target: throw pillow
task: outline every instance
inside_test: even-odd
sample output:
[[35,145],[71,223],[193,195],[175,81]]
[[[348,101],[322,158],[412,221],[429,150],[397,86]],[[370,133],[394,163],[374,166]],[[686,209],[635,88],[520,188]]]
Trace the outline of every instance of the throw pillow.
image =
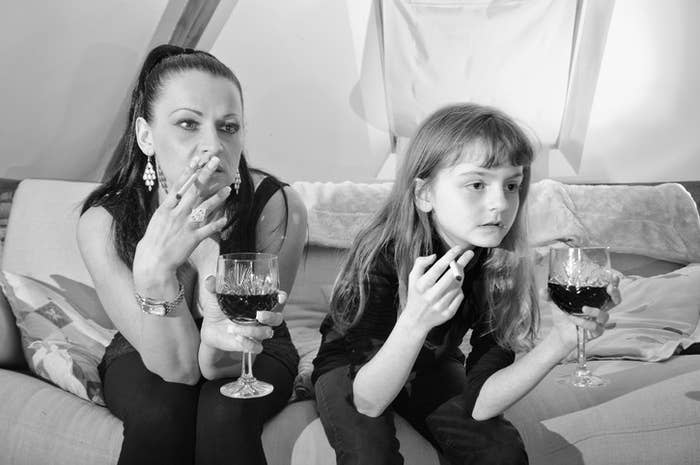
[[104,405],[101,383],[97,369],[106,348],[116,331],[104,328],[82,315],[80,311],[56,289],[45,283],[29,277],[3,271],[0,275],[0,284],[14,313],[21,336],[24,355],[31,370],[38,375],[65,390],[87,400]]

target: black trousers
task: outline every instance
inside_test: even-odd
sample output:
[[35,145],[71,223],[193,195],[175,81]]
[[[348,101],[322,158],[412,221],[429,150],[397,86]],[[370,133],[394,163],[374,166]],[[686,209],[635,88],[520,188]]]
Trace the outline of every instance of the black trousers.
[[321,420],[330,444],[335,449],[338,465],[396,465],[405,463],[400,453],[393,419],[394,413],[401,415],[440,451],[444,458],[452,465],[516,465],[527,464],[528,460],[522,440],[516,428],[501,416],[484,421],[475,421],[467,411],[461,394],[466,380],[463,365],[455,360],[445,360],[431,370],[418,375],[410,382],[410,388],[404,388],[389,408],[380,417],[374,418],[358,413],[353,402],[352,380],[347,367],[336,368],[320,376],[315,385],[316,398]]
[[268,396],[252,399],[231,399],[220,394],[219,387],[232,379],[209,381],[204,380],[193,386],[168,382],[146,369],[139,354],[133,351],[118,357],[109,364],[104,373],[103,386],[106,403],[110,411],[122,421],[124,426],[124,438],[118,465],[150,464],[186,465],[199,464],[254,465],[266,463],[261,441],[262,425],[285,406],[291,394],[294,375],[284,364],[264,352],[257,355],[253,367],[255,377],[274,385],[274,391]]

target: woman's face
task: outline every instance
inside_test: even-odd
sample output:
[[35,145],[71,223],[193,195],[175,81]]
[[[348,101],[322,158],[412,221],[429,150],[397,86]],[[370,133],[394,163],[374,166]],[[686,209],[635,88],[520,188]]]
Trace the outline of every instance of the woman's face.
[[205,190],[210,193],[232,183],[237,169],[243,146],[242,124],[243,120],[241,96],[235,84],[228,79],[197,70],[189,70],[175,74],[164,82],[160,93],[154,102],[152,110],[152,122],[137,121],[137,138],[143,153],[154,153],[169,187],[175,183],[195,156],[201,161],[206,161],[215,156],[220,159],[219,167]]

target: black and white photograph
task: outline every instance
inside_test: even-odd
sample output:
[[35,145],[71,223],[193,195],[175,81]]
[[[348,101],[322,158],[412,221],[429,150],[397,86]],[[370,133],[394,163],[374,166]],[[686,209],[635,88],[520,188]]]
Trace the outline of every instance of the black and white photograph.
[[700,453],[700,0],[24,0],[3,2],[0,8],[0,465],[699,465]]

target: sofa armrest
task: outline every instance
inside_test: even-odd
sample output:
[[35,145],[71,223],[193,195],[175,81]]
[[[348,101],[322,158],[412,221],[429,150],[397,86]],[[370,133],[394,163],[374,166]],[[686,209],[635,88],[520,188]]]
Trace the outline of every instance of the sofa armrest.
[[0,292],[0,368],[25,368],[27,365],[23,355],[19,331],[9,304],[1,290]]

